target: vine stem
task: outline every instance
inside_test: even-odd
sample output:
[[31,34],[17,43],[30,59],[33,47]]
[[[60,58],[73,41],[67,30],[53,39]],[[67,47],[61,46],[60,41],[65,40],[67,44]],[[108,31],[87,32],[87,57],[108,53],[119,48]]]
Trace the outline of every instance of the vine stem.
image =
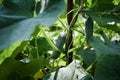
[[71,49],[73,46],[73,42],[72,38],[73,40],[72,33],[73,33],[71,29],[70,30],[70,25],[73,18],[73,11],[71,11],[73,8],[73,0],[67,0],[67,13],[70,13],[68,14],[67,15],[67,21],[69,28],[68,29],[66,43],[65,47],[66,61],[66,65],[67,65],[72,62],[72,58],[73,54],[72,52],[68,54],[68,49]]
[[60,51],[50,39],[45,32],[42,27],[43,26],[39,26],[39,27],[45,38],[48,42],[50,45],[54,50],[59,52]]
[[72,48],[73,48],[73,35],[72,37],[73,33],[72,29],[77,20],[79,14],[82,10],[83,8],[83,4],[81,4],[80,8],[79,6],[77,13],[76,11],[74,18],[73,15],[73,10],[72,12],[73,8],[73,0],[68,0],[67,3],[67,13],[69,13],[67,16],[67,20],[69,28],[68,29],[66,43],[65,47],[66,61],[66,65],[67,65],[73,61],[73,52],[68,53],[68,50]]

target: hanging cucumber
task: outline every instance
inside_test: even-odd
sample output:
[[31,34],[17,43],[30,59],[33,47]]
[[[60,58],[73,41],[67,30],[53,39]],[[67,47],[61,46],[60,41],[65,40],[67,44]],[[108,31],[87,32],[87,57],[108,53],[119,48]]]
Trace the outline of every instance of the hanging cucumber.
[[91,17],[88,17],[88,18],[85,23],[85,32],[86,40],[88,43],[89,39],[93,36],[93,21]]
[[[62,51],[63,49],[64,44],[66,40],[66,33],[65,32],[61,32],[59,36],[58,37],[56,44],[55,44],[58,49]],[[54,51],[52,57],[54,58],[52,59],[57,59],[60,55],[61,52],[59,51]]]

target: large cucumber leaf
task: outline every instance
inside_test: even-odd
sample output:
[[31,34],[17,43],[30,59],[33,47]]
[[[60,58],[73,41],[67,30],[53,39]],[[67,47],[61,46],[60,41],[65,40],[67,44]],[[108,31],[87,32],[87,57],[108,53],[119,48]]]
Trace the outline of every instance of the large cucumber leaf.
[[[35,18],[33,14],[34,10],[34,4],[35,6],[34,0],[27,0],[27,3],[26,0],[5,0],[4,3],[4,4],[6,3],[6,5],[2,6],[0,6],[0,50],[1,50],[7,47],[13,43],[17,41],[21,41],[22,40],[27,39],[29,38],[31,34],[34,30],[36,26],[36,25],[40,24],[46,26],[52,25],[54,23],[61,12],[64,11],[65,7],[65,5],[64,0],[49,0],[48,5],[42,13],[37,14],[37,15]],[[8,3],[15,4],[10,7],[10,8],[6,6],[11,6],[7,4]],[[24,5],[26,4],[27,6]]]
[[83,59],[85,65],[85,69],[86,68],[92,64],[92,63],[96,58],[96,52],[93,50],[87,49],[83,49],[85,50],[80,50],[79,53],[80,55]]
[[44,80],[92,80],[90,75],[84,70],[80,64],[80,62],[74,61],[66,67],[64,68],[60,68],[60,69],[56,71],[51,73],[52,74],[48,74],[47,76],[45,76]]
[[25,0],[27,1],[21,0],[16,0],[18,1],[14,0],[3,0],[3,5],[5,6],[0,6],[0,28],[10,27],[8,26],[14,24],[12,23],[17,23],[17,22],[28,18],[33,17],[33,13],[35,5],[35,0]]
[[[95,80],[107,80],[105,79],[110,80],[118,80],[120,79],[119,74],[120,76],[120,67],[119,69],[120,65],[120,61],[119,63],[120,57],[120,45],[116,44],[112,44],[112,42],[109,42],[108,41],[106,45],[103,41],[99,40],[101,39],[96,38],[92,37],[94,38],[91,38],[89,42],[92,47],[94,48],[97,53],[97,62],[95,72]],[[111,44],[109,46],[108,43]]]

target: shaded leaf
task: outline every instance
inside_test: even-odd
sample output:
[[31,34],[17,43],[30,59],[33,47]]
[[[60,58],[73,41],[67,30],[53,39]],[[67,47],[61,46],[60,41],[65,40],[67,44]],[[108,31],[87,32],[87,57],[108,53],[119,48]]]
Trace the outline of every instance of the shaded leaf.
[[17,78],[22,78],[29,75],[33,75],[38,71],[40,71],[38,70],[42,68],[46,65],[46,61],[43,56],[41,57],[40,57],[37,59],[35,59],[31,61],[28,63],[24,63],[20,61],[14,60],[16,59],[8,58],[0,65],[0,80],[8,80],[10,78],[16,77],[14,76],[16,75],[20,76]]
[[[28,13],[30,13],[33,12],[35,3],[35,0],[25,0],[27,1],[21,0],[3,0],[3,3],[4,7],[8,9],[13,11],[17,10],[21,12],[21,11],[28,11],[26,12],[30,11],[32,11]],[[21,14],[20,12],[19,14]],[[26,7],[26,5],[27,5],[27,6]],[[22,12],[22,13],[23,13],[24,12]]]
[[[20,80],[35,80],[33,76],[29,75],[24,77]],[[12,80],[13,80],[13,79],[12,78]]]
[[91,8],[98,11],[103,11],[110,10],[114,8],[113,0],[92,0],[92,3]]
[[89,13],[88,13],[92,18],[94,20],[98,23],[96,24],[103,25],[108,25],[113,22],[115,23],[113,24],[118,23],[120,23],[120,22],[119,19],[120,21],[119,15],[120,17],[120,14],[115,14],[117,15],[113,14],[109,13],[110,14],[102,12],[98,12],[92,13],[93,12]]
[[[31,45],[38,48],[39,55],[40,57],[43,53],[48,52],[46,51],[53,49],[51,47],[45,38],[46,37],[37,37],[39,38],[34,38],[30,43]],[[37,45],[37,46],[36,47],[36,45]],[[33,54],[34,56],[34,53]],[[35,52],[35,54],[36,54],[36,53]]]
[[86,49],[84,50],[80,50],[79,53],[81,57],[82,57],[84,62],[87,68],[91,63],[92,65],[92,63],[96,58],[96,54],[94,50]]
[[115,31],[116,33],[120,33],[120,27],[115,24],[113,25],[99,25],[100,27],[107,28],[109,30]]
[[106,46],[111,48],[117,51],[120,51],[120,47],[119,42],[111,41],[107,38],[106,34],[102,31],[100,31],[100,33],[103,38],[105,42],[103,42],[107,45]]
[[100,25],[106,25],[110,26],[108,24],[112,23],[113,22],[115,23],[113,24],[118,23],[120,23],[119,19],[120,21],[120,4],[117,4],[117,5],[113,3],[113,0],[100,0],[102,1],[98,0],[92,0],[91,5],[91,7],[89,7],[90,12],[86,12],[87,14],[91,16],[93,20],[94,20]]
[[[110,46],[108,45],[103,43],[100,39],[96,38],[91,38],[90,42],[89,40],[90,45],[94,48],[97,53],[97,62],[95,72],[95,80],[107,80],[105,79],[112,80],[118,80],[120,79],[119,74],[120,76],[120,67],[119,69],[120,65],[120,61],[119,63],[120,57],[120,46],[115,44],[108,43],[112,46]],[[115,46],[119,46],[116,48],[114,48],[114,46],[115,45]]]
[[35,0],[25,0],[27,1],[21,0],[16,0],[18,1],[14,0],[4,0],[3,3],[4,6],[0,7],[1,8],[0,13],[0,28],[4,28],[7,27],[12,24],[17,22],[28,18],[33,17],[33,13],[35,5]]

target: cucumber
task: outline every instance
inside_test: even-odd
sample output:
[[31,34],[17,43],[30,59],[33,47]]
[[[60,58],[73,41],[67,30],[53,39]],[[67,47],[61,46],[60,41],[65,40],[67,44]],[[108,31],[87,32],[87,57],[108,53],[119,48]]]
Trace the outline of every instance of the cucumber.
[[91,17],[88,17],[88,18],[85,23],[85,32],[86,40],[88,43],[89,39],[93,36],[93,21]]
[[[61,32],[59,36],[58,37],[56,44],[55,44],[58,49],[62,51],[63,49],[64,44],[66,40],[66,32]],[[53,56],[52,54],[53,59],[57,59],[60,55],[61,52],[57,51],[59,52],[53,51]]]

